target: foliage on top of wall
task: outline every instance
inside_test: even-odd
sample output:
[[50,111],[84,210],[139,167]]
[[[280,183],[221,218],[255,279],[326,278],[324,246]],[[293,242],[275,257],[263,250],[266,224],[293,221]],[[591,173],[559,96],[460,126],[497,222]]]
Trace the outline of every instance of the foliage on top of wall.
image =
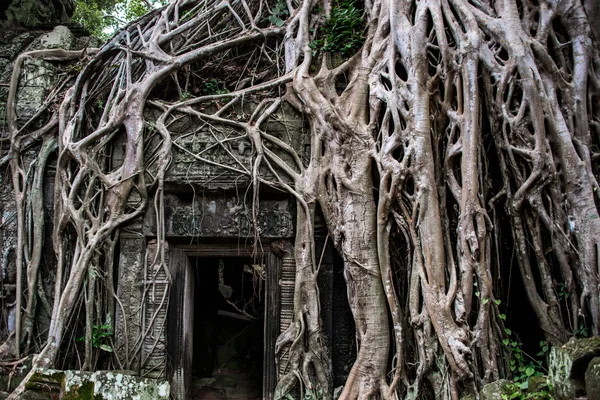
[[319,52],[340,53],[343,57],[347,57],[355,53],[362,45],[365,39],[363,15],[363,11],[357,7],[354,0],[344,0],[335,2],[330,15],[325,21],[317,35],[317,39],[312,40],[309,45],[313,50],[313,54]]
[[149,4],[156,8],[166,5],[168,0],[154,0],[150,1],[138,0],[75,0],[75,11],[72,20],[79,23],[93,35],[103,40],[110,38],[116,31],[124,26],[129,22],[138,18],[150,11]]

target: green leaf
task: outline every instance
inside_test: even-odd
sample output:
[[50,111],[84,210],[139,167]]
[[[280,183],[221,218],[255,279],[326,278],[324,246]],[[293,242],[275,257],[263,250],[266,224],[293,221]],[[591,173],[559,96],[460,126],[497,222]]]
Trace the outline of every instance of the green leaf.
[[532,376],[535,372],[535,369],[531,367],[528,367],[525,371],[525,372],[528,377]]
[[113,352],[113,351],[112,347],[106,344],[102,344],[98,347],[102,350],[108,352]]
[[509,344],[509,339],[503,339],[502,343],[506,346],[510,345]]
[[485,298],[482,300],[482,304],[484,305],[488,303],[489,301],[489,299]]
[[502,320],[506,320],[506,315],[504,314],[499,314],[499,318]]
[[501,300],[497,299],[498,300],[494,300],[494,302],[496,305],[500,305],[501,304]]

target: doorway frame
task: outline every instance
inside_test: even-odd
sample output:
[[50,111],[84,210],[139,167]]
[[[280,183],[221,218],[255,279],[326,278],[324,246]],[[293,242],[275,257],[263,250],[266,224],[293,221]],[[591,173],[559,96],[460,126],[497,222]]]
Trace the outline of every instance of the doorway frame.
[[[265,310],[263,332],[263,367],[262,400],[273,400],[277,381],[277,374],[275,344],[280,332],[280,281],[282,266],[282,258],[271,251],[269,240],[263,240],[260,254],[263,258],[265,267]],[[230,258],[237,257],[252,258],[252,245],[247,245],[236,243],[197,243],[199,244],[179,245],[172,246],[185,253],[188,257],[211,258]]]

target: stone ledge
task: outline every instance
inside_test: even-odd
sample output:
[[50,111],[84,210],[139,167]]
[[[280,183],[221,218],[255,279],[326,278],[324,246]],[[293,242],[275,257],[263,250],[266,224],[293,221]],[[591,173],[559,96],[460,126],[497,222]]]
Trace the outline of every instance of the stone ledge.
[[98,371],[94,372],[78,371],[43,370],[34,375],[29,385],[31,389],[44,388],[54,385],[60,385],[60,399],[69,400],[83,399],[106,400],[121,400],[130,399],[134,400],[169,399],[170,387],[169,382],[135,376],[131,371]]

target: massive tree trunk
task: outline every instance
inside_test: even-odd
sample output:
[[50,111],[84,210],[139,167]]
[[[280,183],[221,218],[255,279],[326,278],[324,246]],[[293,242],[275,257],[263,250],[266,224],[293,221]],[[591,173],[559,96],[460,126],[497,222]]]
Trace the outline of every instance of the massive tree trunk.
[[[575,0],[530,2],[526,0],[425,0],[417,1],[375,0],[358,3],[308,0],[287,3],[287,11],[266,0],[230,2],[173,0],[170,5],[128,26],[94,55],[67,93],[58,114],[59,163],[57,168],[54,245],[58,261],[55,306],[47,343],[35,365],[52,366],[63,343],[62,337],[90,267],[113,268],[110,259],[120,226],[145,212],[149,189],[155,191],[156,216],[162,215],[163,178],[171,156],[170,126],[182,115],[204,123],[229,125],[248,137],[253,147],[252,167],[221,165],[252,178],[255,202],[261,185],[274,186],[289,193],[297,202],[296,242],[293,250],[297,265],[293,322],[277,341],[277,355],[289,354],[289,369],[280,378],[276,396],[282,398],[299,386],[302,395],[332,398],[331,360],[321,330],[314,234],[315,213],[320,210],[343,262],[350,306],[356,327],[357,357],[341,394],[342,399],[419,397],[427,386],[437,397],[457,399],[492,380],[511,375],[505,364],[511,350],[504,345],[507,292],[499,289],[514,257],[531,307],[547,340],[558,346],[583,327],[600,334],[599,268],[600,236],[598,166],[600,135],[597,24],[590,26],[588,15],[595,6]],[[309,156],[306,160],[291,147],[263,128],[285,101],[301,112],[308,123]],[[219,74],[220,64],[238,65],[245,58],[241,70],[255,64],[257,81],[237,79],[229,94],[194,92],[190,81],[205,82],[201,74]],[[27,196],[15,144],[11,163],[19,207]],[[230,110],[251,94],[262,98],[252,117],[235,115]],[[125,137],[126,151],[121,165],[106,161],[119,136]],[[144,129],[144,110],[150,106],[162,114],[154,129]],[[157,260],[164,259],[164,231],[159,218]],[[25,133],[17,127],[14,112],[9,112],[13,144]],[[34,272],[37,261],[19,258],[18,265]],[[89,307],[87,325],[102,316]],[[100,115],[88,105],[100,102],[106,106]],[[214,163],[199,153],[194,155],[198,162]],[[144,153],[155,142],[161,143],[153,154]],[[340,34],[335,27],[346,23],[352,26]],[[15,347],[20,351],[23,337],[18,334]],[[19,237],[26,235],[26,226],[20,226]],[[153,89],[164,84],[163,96]],[[135,195],[141,202],[127,202]]]

